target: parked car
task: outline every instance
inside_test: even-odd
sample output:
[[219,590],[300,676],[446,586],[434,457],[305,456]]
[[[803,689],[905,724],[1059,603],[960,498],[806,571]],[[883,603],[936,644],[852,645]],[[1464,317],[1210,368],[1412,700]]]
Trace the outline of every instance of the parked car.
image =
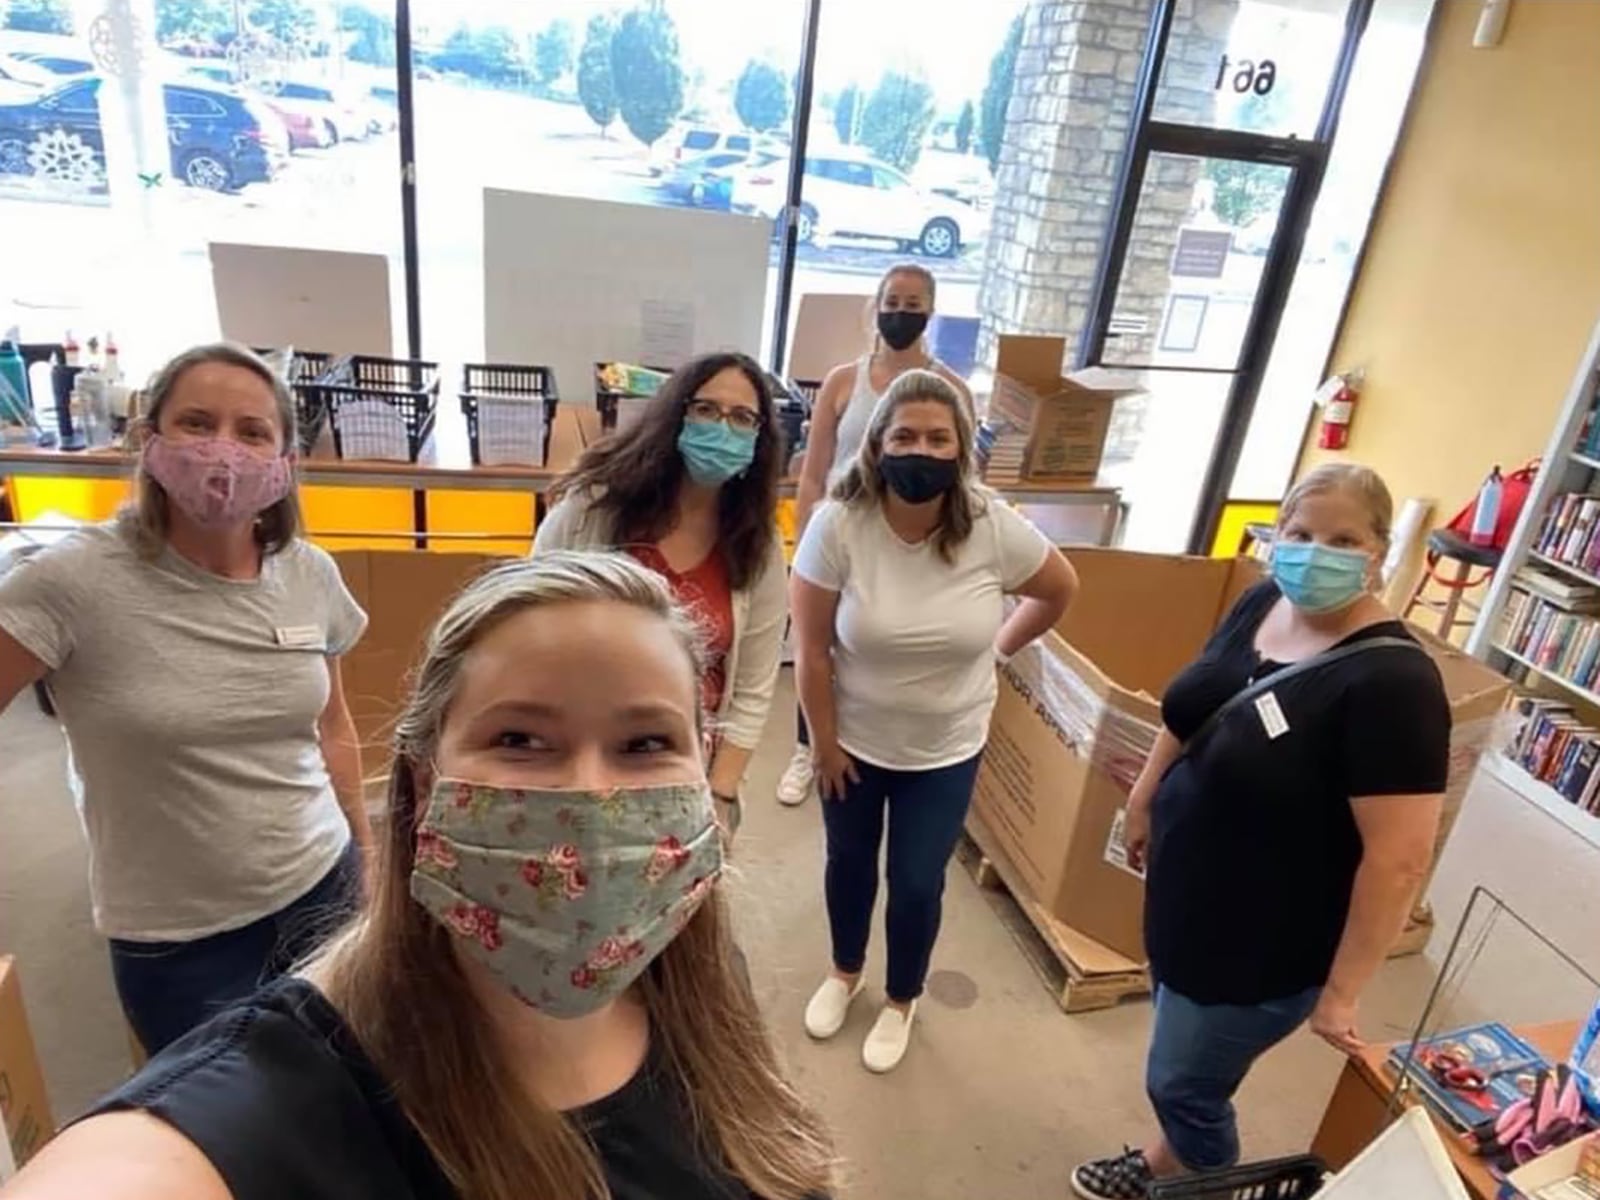
[[676,134],[661,139],[653,146],[651,170],[658,175],[667,173],[686,161],[714,151],[724,151],[748,154],[757,146],[758,136],[745,132],[727,132],[705,127],[686,127]]
[[74,55],[66,55],[57,53],[28,51],[14,51],[12,57],[31,64],[58,77],[79,75],[93,72],[96,68],[92,60]]
[[[216,191],[233,191],[249,183],[273,179],[284,163],[290,146],[282,121],[269,108],[232,90],[187,83],[165,83],[163,92],[172,174],[188,185]],[[0,103],[0,175],[39,175],[83,184],[103,186],[105,170],[97,91],[102,81],[98,76],[71,81],[43,94]]]
[[[969,205],[919,189],[900,171],[869,157],[836,152],[807,158],[797,232],[801,242],[814,242],[818,237],[879,239],[895,242],[901,250],[917,249],[933,257],[954,257],[964,245],[981,237],[988,227],[985,214]],[[754,212],[775,220],[787,203],[788,159],[777,158],[765,166],[737,168],[733,173],[733,209]]]
[[0,84],[24,86],[34,88],[47,88],[57,86],[61,81],[57,75],[34,63],[8,55],[0,55]]
[[[275,103],[269,95],[261,101],[275,113],[285,126],[291,152],[306,148],[323,148],[332,144],[336,139],[333,133],[320,118],[292,107]],[[234,69],[227,65],[218,63],[206,63],[181,68],[181,74],[194,78],[204,79],[209,83],[232,86],[234,82]]]
[[301,114],[321,122],[330,144],[340,141],[365,139],[373,132],[367,102],[360,93],[319,84],[290,81],[283,83],[271,93],[270,102],[276,108]]
[[697,206],[726,209],[731,201],[732,182],[731,169],[759,161],[763,165],[775,161],[777,156],[768,153],[731,150],[720,150],[692,157],[665,172],[659,183],[660,188],[674,199]]

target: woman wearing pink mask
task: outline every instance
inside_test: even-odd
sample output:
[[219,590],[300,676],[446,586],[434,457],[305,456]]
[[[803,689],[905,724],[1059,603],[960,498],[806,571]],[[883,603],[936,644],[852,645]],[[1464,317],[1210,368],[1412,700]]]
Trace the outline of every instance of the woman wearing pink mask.
[[370,833],[362,801],[358,743],[343,693],[338,659],[359,639],[366,622],[329,555],[302,540],[293,477],[295,406],[285,386],[259,358],[242,347],[219,343],[187,350],[161,369],[149,387],[135,502],[113,520],[75,534],[0,578],[0,710],[37,679],[49,684],[71,746],[90,845],[90,887],[97,929],[110,939],[113,972],[123,1008],[139,1040],[152,1054],[297,960],[351,910]]

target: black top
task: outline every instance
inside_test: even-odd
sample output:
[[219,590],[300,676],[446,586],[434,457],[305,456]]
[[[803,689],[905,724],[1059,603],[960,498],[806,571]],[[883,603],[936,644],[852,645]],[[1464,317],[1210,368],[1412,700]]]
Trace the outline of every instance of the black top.
[[[236,1200],[456,1200],[456,1192],[339,1014],[311,984],[292,978],[279,981],[171,1045],[93,1111],[145,1109],[177,1128],[211,1160]],[[751,1200],[747,1189],[699,1155],[679,1094],[653,1059],[620,1091],[572,1114],[592,1139],[614,1200]]]
[[[1443,793],[1447,780],[1451,718],[1439,671],[1427,654],[1403,647],[1381,647],[1306,671],[1272,690],[1288,729],[1272,739],[1256,703],[1238,705],[1163,777],[1153,803],[1144,934],[1155,980],[1200,1003],[1252,1004],[1285,997],[1325,983],[1343,931],[1362,847],[1350,802],[1366,796]],[[1245,593],[1201,653],[1170,685],[1163,700],[1163,723],[1184,742],[1232,695],[1283,665],[1262,659],[1254,647],[1255,633],[1281,592],[1269,581]],[[1358,631],[1339,644],[1379,637],[1411,638],[1401,621],[1385,621]]]

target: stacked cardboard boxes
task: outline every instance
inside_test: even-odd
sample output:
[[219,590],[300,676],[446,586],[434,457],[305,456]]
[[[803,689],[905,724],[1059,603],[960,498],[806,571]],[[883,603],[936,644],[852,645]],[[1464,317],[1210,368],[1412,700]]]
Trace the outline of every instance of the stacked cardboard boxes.
[[1063,376],[1061,369],[1067,347],[1063,338],[1005,335],[1000,336],[994,385],[979,445],[986,458],[984,479],[997,488],[1024,482],[1092,483],[1097,476],[1116,400],[1139,390],[1131,381],[1095,367]]
[[[1160,697],[1173,678],[1194,658],[1240,594],[1260,578],[1260,566],[1252,560],[1218,560],[1075,547],[1069,554],[1082,580],[1079,597],[1057,628],[1007,666],[977,785],[972,820],[981,823],[984,838],[1003,852],[1035,901],[1063,922],[1135,961],[1142,961],[1142,878],[1126,867],[1121,851],[1121,811],[1160,725]],[[1418,629],[1414,630],[1440,668],[1454,718],[1450,785],[1434,858],[1442,851],[1481,753],[1509,692],[1509,682],[1469,656]]]

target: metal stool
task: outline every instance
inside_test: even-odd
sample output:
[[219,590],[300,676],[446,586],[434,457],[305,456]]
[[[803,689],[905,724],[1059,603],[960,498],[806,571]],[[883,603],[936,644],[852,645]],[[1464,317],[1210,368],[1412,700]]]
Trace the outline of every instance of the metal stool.
[[[1481,606],[1466,598],[1466,593],[1484,585],[1492,576],[1501,559],[1502,551],[1497,547],[1476,545],[1450,529],[1436,529],[1429,534],[1425,569],[1402,614],[1407,618],[1419,606],[1441,614],[1437,634],[1447,640],[1457,626],[1473,624]],[[1444,598],[1425,598],[1423,593],[1431,581],[1446,591]],[[1447,578],[1438,571],[1442,559],[1454,563],[1454,573]],[[1473,579],[1473,568],[1480,568],[1483,572]],[[1468,615],[1458,615],[1463,608]]]

